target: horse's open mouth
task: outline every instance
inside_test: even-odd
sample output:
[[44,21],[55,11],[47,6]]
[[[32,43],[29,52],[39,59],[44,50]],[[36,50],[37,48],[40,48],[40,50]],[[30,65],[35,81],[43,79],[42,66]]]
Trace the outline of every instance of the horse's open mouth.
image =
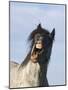
[[42,49],[35,48],[35,51],[33,51],[39,55],[41,54]]
[[39,49],[35,47],[31,55],[31,58],[32,62],[37,63],[35,62],[39,62],[38,61],[39,56],[43,51],[42,47],[41,49]]

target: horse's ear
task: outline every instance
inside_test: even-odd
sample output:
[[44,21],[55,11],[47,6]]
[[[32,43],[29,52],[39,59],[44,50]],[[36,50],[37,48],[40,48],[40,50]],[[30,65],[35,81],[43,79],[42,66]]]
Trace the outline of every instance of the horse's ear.
[[41,22],[37,27],[37,29],[41,29]]
[[55,35],[55,28],[54,28],[51,33],[51,38],[54,39]]

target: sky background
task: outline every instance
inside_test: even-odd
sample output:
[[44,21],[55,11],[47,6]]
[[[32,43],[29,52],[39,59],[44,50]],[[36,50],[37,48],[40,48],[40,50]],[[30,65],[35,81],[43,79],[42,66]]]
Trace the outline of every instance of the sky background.
[[42,27],[49,30],[51,32],[55,27],[55,40],[53,45],[52,52],[49,65],[48,69],[48,73],[47,74],[48,80],[50,85],[61,85],[65,84],[65,6],[63,5],[45,4],[29,3],[22,3],[14,2],[10,2],[10,60],[15,61],[19,63],[21,63],[25,58],[29,50],[29,44],[27,40],[30,33],[31,32],[36,28],[39,23],[41,23]]

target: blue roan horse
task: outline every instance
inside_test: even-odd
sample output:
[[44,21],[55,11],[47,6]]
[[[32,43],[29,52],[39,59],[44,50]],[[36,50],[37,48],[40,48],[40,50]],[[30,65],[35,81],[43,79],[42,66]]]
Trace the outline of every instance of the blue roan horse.
[[14,88],[27,87],[45,87],[49,86],[47,78],[47,70],[49,61],[51,54],[52,47],[54,39],[55,33],[55,29],[53,29],[53,31],[51,33],[47,30],[41,27],[41,24],[39,24],[35,30],[31,32],[30,36],[29,36],[28,40],[31,44],[30,50],[27,56],[24,61],[20,64],[14,63],[15,62],[10,62],[10,88]]

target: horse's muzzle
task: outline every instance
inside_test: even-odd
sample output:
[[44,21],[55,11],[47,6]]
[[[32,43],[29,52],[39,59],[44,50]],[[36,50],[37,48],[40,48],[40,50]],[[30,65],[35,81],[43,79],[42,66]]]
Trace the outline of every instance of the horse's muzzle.
[[[43,51],[42,45],[39,43],[37,43],[37,44],[33,46],[31,54],[31,61],[34,63],[38,62],[39,57],[40,55]],[[38,47],[38,45],[39,45],[39,46]]]

